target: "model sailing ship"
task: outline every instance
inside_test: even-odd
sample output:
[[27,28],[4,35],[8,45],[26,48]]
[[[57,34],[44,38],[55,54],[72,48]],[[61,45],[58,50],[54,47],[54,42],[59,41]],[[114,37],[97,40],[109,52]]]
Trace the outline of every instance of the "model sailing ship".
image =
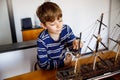
[[[103,20],[103,14],[101,14],[101,18],[100,20],[96,20],[100,23],[98,33],[97,35],[92,34],[94,35],[92,36],[96,38],[96,43],[94,51],[93,49],[92,49],[88,46],[86,47],[90,50],[91,50],[92,54],[84,56],[81,55],[80,52],[75,53],[80,55],[80,57],[77,57],[75,61],[74,60],[71,66],[72,67],[67,68],[63,70],[58,71],[58,74],[57,75],[59,79],[64,80],[81,80],[92,79],[92,80],[96,78],[99,79],[114,75],[115,74],[120,73],[120,40],[119,42],[120,37],[119,35],[119,39],[115,40],[111,38],[108,39],[112,41],[116,44],[114,47],[117,47],[117,52],[112,51],[108,50],[108,46],[107,48],[106,45],[102,42],[101,33],[100,35],[101,31],[101,27],[102,25],[107,26],[102,22]],[[99,45],[101,44],[105,49],[105,51],[101,50],[99,50]],[[80,38],[79,38],[81,41],[81,35],[80,33]],[[119,28],[120,26],[119,24],[118,24],[117,25]],[[103,75],[100,77],[98,76]]]

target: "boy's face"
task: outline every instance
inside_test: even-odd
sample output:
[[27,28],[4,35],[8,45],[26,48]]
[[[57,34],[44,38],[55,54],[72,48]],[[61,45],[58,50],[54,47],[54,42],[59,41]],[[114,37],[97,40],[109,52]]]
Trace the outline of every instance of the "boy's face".
[[63,24],[62,18],[59,18],[59,20],[55,19],[55,21],[51,22],[46,22],[46,26],[44,26],[47,30],[48,28],[48,32],[52,34],[58,34],[59,35],[60,34],[62,30]]

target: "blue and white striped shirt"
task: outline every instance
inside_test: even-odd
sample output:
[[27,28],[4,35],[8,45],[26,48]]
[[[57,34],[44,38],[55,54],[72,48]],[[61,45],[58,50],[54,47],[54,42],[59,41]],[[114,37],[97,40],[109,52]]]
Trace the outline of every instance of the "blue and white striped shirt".
[[[38,55],[38,62],[41,69],[50,70],[59,68],[64,66],[64,61],[63,61],[65,57],[65,54],[64,54],[66,50],[66,45],[67,47],[72,46],[72,44],[73,40],[74,40],[76,39],[74,34],[73,33],[71,28],[67,25],[63,25],[62,31],[61,31],[59,40],[56,41],[52,39],[48,33],[47,29],[46,31],[45,29],[39,36],[37,41],[37,45],[38,49],[37,47]],[[63,55],[60,54],[64,53],[63,54]]]

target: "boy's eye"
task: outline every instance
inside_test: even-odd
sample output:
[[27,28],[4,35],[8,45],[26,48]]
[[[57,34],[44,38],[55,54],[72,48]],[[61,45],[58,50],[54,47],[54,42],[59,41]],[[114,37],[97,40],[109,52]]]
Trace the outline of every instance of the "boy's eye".
[[58,20],[53,22],[50,22],[49,24],[50,26],[54,26],[60,22],[64,21],[61,19]]
[[56,23],[51,23],[50,26],[54,26],[55,24]]
[[57,20],[60,22],[62,22],[62,19]]

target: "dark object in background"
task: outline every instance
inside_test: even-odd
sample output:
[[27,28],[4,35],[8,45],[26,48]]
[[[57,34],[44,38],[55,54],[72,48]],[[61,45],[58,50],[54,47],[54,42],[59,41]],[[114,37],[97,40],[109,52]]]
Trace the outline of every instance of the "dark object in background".
[[21,20],[22,30],[28,29],[31,29],[32,27],[32,23],[31,18],[24,18]]

